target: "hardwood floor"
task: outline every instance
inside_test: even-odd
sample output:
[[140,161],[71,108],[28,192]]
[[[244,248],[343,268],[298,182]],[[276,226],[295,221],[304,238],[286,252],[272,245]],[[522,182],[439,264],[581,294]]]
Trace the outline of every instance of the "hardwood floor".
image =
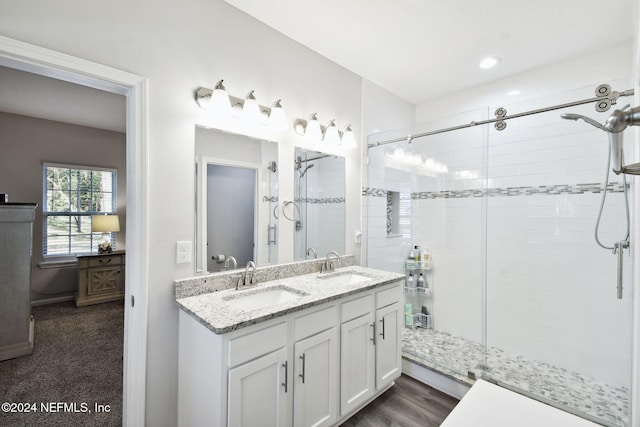
[[340,426],[349,427],[438,427],[457,404],[458,400],[428,386],[403,374],[395,383],[397,384]]

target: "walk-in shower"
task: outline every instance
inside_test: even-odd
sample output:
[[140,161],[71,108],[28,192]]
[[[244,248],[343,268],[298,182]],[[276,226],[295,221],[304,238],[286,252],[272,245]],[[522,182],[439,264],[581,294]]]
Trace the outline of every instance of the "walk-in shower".
[[[633,307],[632,286],[620,288],[622,299],[616,299],[613,289],[617,281],[618,259],[601,249],[593,239],[594,225],[599,215],[603,192],[607,190],[607,204],[600,215],[599,236],[604,243],[618,241],[627,234],[625,190],[631,198],[634,180],[608,169],[606,179],[602,179],[609,146],[602,130],[560,119],[560,114],[569,112],[615,128],[609,117],[620,117],[629,124],[637,123],[639,112],[629,108],[611,112],[632,90],[591,98],[592,86],[512,105],[479,109],[400,131],[390,131],[370,136],[363,207],[366,230],[366,260],[369,267],[409,273],[408,254],[415,244],[431,252],[431,269],[427,277],[430,286],[431,328],[404,328],[403,359],[467,384],[480,377],[606,426],[629,426],[630,419]],[[616,135],[623,159],[630,142],[629,127]],[[619,278],[631,284],[631,262],[623,264]],[[608,82],[612,87],[626,89],[630,80]],[[610,109],[594,113],[593,104],[609,104]],[[629,133],[624,143],[621,132]]]

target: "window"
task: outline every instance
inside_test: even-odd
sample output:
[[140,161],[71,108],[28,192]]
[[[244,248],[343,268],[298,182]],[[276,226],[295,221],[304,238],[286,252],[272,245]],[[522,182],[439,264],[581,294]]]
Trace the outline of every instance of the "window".
[[[112,169],[44,163],[43,179],[43,256],[64,255],[95,252],[101,239],[101,233],[91,233],[91,215],[110,213],[116,213],[116,170]],[[112,245],[115,249],[115,240],[112,235]]]

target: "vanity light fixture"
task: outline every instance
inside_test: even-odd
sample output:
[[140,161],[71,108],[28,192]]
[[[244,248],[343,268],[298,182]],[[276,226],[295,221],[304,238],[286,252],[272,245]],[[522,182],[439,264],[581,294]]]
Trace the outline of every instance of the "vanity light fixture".
[[355,136],[351,128],[351,123],[344,128],[340,132],[340,146],[344,148],[349,148],[349,149],[358,147],[356,141]]
[[218,114],[226,116],[230,115],[231,111],[231,105],[230,101],[229,96],[223,84],[223,80],[220,80],[215,86],[212,92],[210,99],[210,107],[214,114]]
[[216,120],[224,121],[230,119],[240,119],[250,126],[265,125],[271,130],[280,131],[286,128],[286,120],[284,110],[280,99],[274,102],[270,108],[260,105],[256,99],[254,89],[243,99],[228,95],[223,83],[220,79],[213,90],[208,88],[201,87],[196,90],[196,101],[200,108],[211,110],[211,116]]
[[254,94],[254,90],[251,90],[247,95],[244,100],[242,107],[242,118],[246,123],[254,125],[260,123],[261,119],[261,113],[259,105],[256,99]]
[[315,142],[321,141],[323,138],[321,127],[317,117],[317,113],[313,113],[308,117],[304,126],[304,135],[305,139]]
[[283,130],[287,128],[286,116],[283,108],[281,103],[281,99],[277,99],[272,105],[269,115],[269,126],[274,130]]
[[324,131],[324,137],[323,139],[326,144],[330,146],[338,146],[340,142],[340,137],[338,129],[335,123],[335,119],[331,119],[326,125]]

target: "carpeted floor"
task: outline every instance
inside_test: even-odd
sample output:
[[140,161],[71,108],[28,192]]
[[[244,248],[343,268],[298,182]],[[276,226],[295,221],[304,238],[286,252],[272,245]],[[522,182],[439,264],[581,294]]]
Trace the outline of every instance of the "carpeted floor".
[[[22,410],[22,412],[7,412],[4,404],[0,413],[0,426],[120,426],[122,415],[122,384],[124,313],[123,301],[76,308],[73,301],[36,307],[32,309],[35,322],[35,349],[32,355],[0,362],[0,403],[16,404],[8,410]],[[102,412],[95,410],[101,404]]]

